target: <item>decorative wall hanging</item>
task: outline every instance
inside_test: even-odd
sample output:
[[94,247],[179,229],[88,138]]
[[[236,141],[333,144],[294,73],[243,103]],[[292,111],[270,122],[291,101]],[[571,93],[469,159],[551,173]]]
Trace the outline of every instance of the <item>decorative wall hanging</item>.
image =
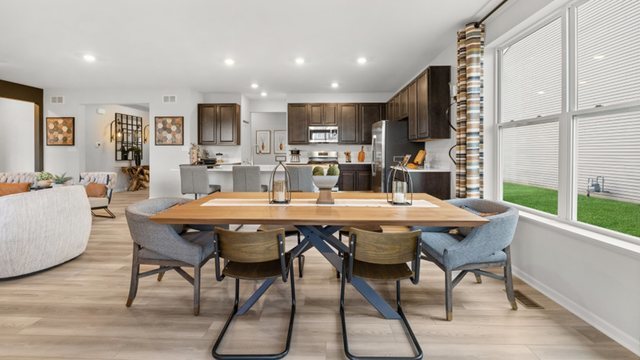
[[274,154],[286,154],[286,149],[287,137],[286,130],[274,130]]
[[271,154],[271,130],[256,130],[256,154]]
[[46,117],[46,144],[49,146],[75,146],[75,117]]
[[115,160],[120,161],[135,160],[137,164],[142,160],[143,128],[143,121],[142,117],[118,113],[116,113],[115,118],[110,125],[110,138],[111,142],[115,142]]
[[180,116],[163,116],[159,117],[155,117],[155,145],[184,145],[184,117]]

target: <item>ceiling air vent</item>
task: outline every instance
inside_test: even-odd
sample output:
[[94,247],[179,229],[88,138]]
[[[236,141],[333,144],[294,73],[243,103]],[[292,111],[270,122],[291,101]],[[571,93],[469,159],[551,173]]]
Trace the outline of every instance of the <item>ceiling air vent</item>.
[[62,96],[51,96],[50,101],[51,104],[64,104],[64,97]]
[[177,96],[175,95],[165,95],[164,94],[162,103],[177,103]]

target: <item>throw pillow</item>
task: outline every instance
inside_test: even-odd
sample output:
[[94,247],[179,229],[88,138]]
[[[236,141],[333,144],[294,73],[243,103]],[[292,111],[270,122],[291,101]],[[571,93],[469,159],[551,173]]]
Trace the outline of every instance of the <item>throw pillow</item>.
[[1,183],[0,186],[0,196],[2,196],[20,193],[31,191],[30,190],[31,183]]
[[102,184],[96,183],[91,182],[86,185],[85,189],[88,197],[99,198],[107,197],[106,196],[107,192],[107,188],[106,185]]

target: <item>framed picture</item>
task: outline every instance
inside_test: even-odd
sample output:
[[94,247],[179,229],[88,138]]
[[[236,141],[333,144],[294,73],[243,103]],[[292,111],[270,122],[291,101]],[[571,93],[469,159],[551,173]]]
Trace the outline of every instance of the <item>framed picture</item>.
[[256,130],[256,154],[271,154],[271,130]]
[[274,154],[286,154],[286,147],[287,141],[286,130],[274,130]]
[[75,117],[46,117],[46,144],[49,146],[75,146]]
[[155,145],[177,145],[179,146],[184,145],[184,117],[180,116],[159,116],[155,118]]

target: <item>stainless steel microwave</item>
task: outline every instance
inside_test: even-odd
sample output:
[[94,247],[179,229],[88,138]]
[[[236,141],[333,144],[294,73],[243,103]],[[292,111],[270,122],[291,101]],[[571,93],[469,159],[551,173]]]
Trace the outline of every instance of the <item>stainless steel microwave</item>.
[[338,143],[338,126],[308,126],[308,132],[309,136],[308,137],[309,143]]

